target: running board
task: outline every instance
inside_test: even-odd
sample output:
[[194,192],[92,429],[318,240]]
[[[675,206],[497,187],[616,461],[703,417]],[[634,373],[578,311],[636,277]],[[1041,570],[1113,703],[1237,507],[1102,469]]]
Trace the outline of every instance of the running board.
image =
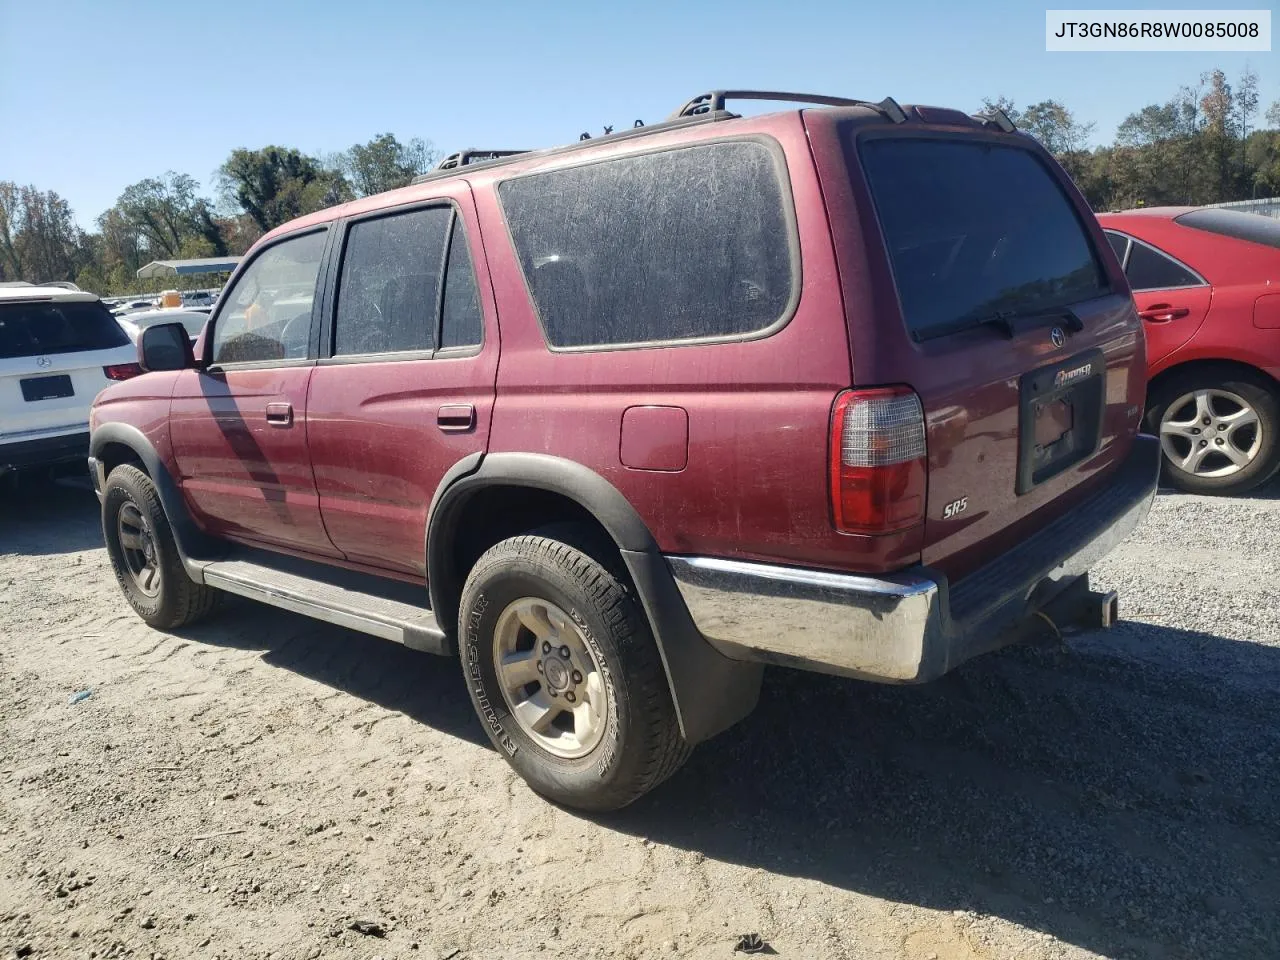
[[416,595],[425,598],[426,589],[319,564],[245,549],[226,559],[211,561],[187,561],[188,572],[197,580],[218,589],[339,626],[399,643],[416,650],[439,654],[450,654],[452,645],[429,608],[411,601]]

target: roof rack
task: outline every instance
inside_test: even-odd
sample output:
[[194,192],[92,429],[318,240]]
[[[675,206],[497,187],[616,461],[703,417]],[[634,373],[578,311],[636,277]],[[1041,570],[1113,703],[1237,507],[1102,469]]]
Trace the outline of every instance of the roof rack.
[[904,123],[907,119],[906,113],[896,101],[889,97],[877,102],[855,99],[788,92],[745,90],[716,90],[694,97],[672,115],[672,119],[683,117],[690,117],[724,110],[726,100],[763,100],[808,103],[830,106],[857,106],[868,107],[878,112],[894,123]]
[[451,169],[474,163],[498,159],[530,152],[529,150],[496,150],[469,148],[450,155],[443,159],[434,169],[439,170]]
[[1018,129],[1004,110],[998,107],[992,107],[988,110],[971,115],[972,119],[976,120],[985,127],[993,126],[1006,133],[1013,133]]

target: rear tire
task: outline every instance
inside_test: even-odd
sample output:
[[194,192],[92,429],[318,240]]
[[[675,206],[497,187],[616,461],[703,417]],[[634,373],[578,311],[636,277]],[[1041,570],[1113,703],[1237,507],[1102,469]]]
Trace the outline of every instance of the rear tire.
[[154,484],[145,473],[133,466],[125,465],[115,468],[108,477],[103,494],[102,521],[105,542],[117,580],[131,606],[148,625],[160,630],[170,630],[193,623],[209,614],[222,598],[220,592],[192,580],[187,574]]
[[[624,807],[661,783],[681,766],[692,750],[682,737],[659,654],[645,617],[622,575],[577,546],[536,533],[504,540],[487,551],[472,568],[462,593],[459,622],[460,655],[472,702],[494,746],[533,789],[552,800],[584,811],[609,811]],[[567,533],[565,539],[588,543]]]
[[1280,468],[1280,402],[1275,383],[1251,371],[1228,367],[1208,367],[1177,374],[1159,384],[1148,399],[1146,430],[1160,437],[1162,449],[1162,477],[1167,484],[1189,493],[1216,495],[1241,495],[1270,480]]

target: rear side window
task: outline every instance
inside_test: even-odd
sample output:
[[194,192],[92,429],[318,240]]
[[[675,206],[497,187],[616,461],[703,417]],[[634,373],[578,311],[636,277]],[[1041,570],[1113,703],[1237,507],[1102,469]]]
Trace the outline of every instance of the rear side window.
[[474,271],[461,221],[456,221],[450,242],[445,282],[440,348],[481,345],[483,326]]
[[108,349],[124,346],[130,342],[123,329],[109,311],[98,301],[33,301],[0,303],[0,358],[5,359]]
[[1188,270],[1164,254],[1140,242],[1134,242],[1126,266],[1126,274],[1134,291],[1149,290],[1201,285],[1202,281]]
[[927,339],[998,313],[1042,311],[1102,295],[1109,289],[1089,237],[1068,198],[1050,171],[1029,150],[982,141],[907,138],[865,140],[861,145],[861,159],[877,211],[907,326],[916,339]]
[[790,203],[781,181],[780,163],[773,151],[760,142],[735,140],[603,161],[505,181],[498,189],[516,250],[549,344],[555,347],[611,346],[743,336],[761,332],[785,319],[798,292]]
[[1128,238],[1120,234],[1108,231],[1106,234],[1108,241],[1120,263],[1124,265],[1128,250],[1129,242]]
[[1280,248],[1280,220],[1271,217],[1219,208],[1190,211],[1175,218],[1178,224],[1212,233],[1273,247]]
[[454,212],[451,207],[436,207],[356,222],[349,230],[339,283],[335,327],[334,356],[433,350],[446,240]]

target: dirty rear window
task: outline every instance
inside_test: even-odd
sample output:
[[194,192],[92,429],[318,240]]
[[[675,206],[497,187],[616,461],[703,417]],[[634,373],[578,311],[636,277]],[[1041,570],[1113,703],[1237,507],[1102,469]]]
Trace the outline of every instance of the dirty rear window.
[[764,331],[785,318],[798,288],[793,252],[790,201],[781,181],[780,162],[771,149],[756,141],[731,141],[630,156],[516,178],[500,185],[499,192],[516,250],[550,345],[557,347],[609,346],[744,336]]
[[907,327],[917,339],[926,339],[991,313],[1045,311],[1107,293],[1107,282],[1085,228],[1053,175],[1029,150],[982,141],[908,138],[864,140],[859,151],[884,236]]
[[108,349],[126,345],[130,341],[112,314],[98,301],[21,301],[0,304],[0,359],[6,359]]

